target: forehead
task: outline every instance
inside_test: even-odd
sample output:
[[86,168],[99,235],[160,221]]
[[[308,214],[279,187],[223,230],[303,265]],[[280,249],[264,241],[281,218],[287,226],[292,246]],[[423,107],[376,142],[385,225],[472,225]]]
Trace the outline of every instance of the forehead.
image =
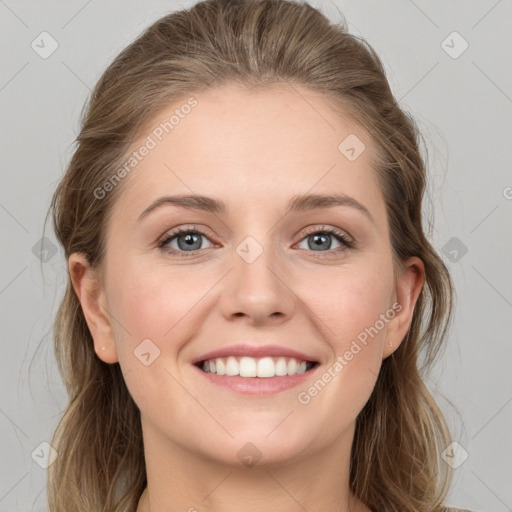
[[122,183],[124,189],[115,208],[123,211],[124,216],[138,216],[147,205],[157,197],[169,193],[193,193],[222,198],[235,212],[255,204],[266,207],[283,205],[295,194],[337,192],[351,195],[362,202],[372,203],[377,217],[382,213],[382,200],[370,162],[373,157],[373,144],[365,130],[347,115],[334,110],[325,97],[319,93],[295,85],[275,84],[268,87],[255,89],[234,85],[219,87],[204,93],[193,94],[162,109],[141,133],[131,150],[136,151],[143,146],[151,146]]

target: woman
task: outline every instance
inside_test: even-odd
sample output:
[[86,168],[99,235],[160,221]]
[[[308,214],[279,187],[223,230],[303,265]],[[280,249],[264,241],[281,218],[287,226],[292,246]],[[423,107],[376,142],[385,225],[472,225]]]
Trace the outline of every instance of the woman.
[[442,415],[421,379],[420,370],[431,365],[445,337],[450,320],[453,291],[448,271],[423,233],[421,209],[426,177],[415,123],[395,102],[378,56],[371,47],[308,5],[282,0],[207,0],[158,20],[116,58],[97,83],[86,110],[75,153],[51,203],[54,228],[68,260],[70,280],[55,323],[56,354],[71,400],[51,443],[59,454],[49,473],[49,502],[51,511],[314,511],[442,511],[452,473],[439,454],[452,442]]

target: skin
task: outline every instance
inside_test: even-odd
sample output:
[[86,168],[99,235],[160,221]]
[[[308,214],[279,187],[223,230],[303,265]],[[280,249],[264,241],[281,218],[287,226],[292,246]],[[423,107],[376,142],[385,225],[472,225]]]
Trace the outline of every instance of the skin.
[[[287,512],[302,510],[365,511],[370,510],[351,495],[348,484],[350,451],[356,418],[372,393],[382,360],[398,348],[407,331],[424,278],[423,263],[417,258],[408,259],[400,276],[394,275],[385,204],[369,161],[374,148],[368,134],[350,118],[335,113],[322,96],[307,89],[280,84],[256,91],[230,84],[195,96],[199,105],[168,134],[121,183],[122,192],[114,205],[107,230],[102,280],[89,266],[81,253],[69,256],[69,269],[100,359],[109,364],[119,362],[129,390],[141,412],[149,484],[139,502],[138,512],[201,510],[230,512],[272,510]],[[270,396],[246,396],[209,384],[191,365],[192,359],[212,350],[242,342],[283,345],[315,356],[321,365],[305,384]],[[319,378],[362,332],[397,302],[403,307],[309,404],[300,404],[296,396]],[[353,207],[341,206],[285,214],[285,205],[292,196],[305,193],[350,195],[368,209],[374,221]],[[138,223],[137,218],[158,196],[193,193],[224,200],[228,211],[216,214],[168,205],[155,210]],[[163,252],[156,243],[174,228],[194,226],[205,233],[198,254],[182,257]],[[307,245],[309,240],[324,227],[338,228],[356,242],[355,248],[347,249],[334,236],[326,238],[332,249],[326,252]],[[350,134],[356,134],[367,148],[355,161],[349,161],[337,147]],[[160,349],[160,355],[147,367],[132,352],[147,337]],[[242,259],[235,249],[249,235],[264,249],[252,264]],[[261,452],[261,459],[251,468],[243,464],[236,454],[249,441]],[[154,127],[185,101],[168,106],[156,117]],[[168,246],[180,251],[176,237]]]

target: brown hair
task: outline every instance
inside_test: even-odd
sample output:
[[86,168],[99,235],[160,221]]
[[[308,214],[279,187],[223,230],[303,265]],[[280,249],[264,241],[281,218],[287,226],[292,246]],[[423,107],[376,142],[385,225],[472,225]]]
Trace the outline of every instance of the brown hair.
[[[366,129],[376,145],[378,160],[373,164],[386,204],[395,264],[417,255],[425,264],[425,280],[408,333],[399,348],[383,362],[373,393],[358,418],[351,458],[350,486],[355,495],[374,510],[431,512],[440,510],[451,479],[450,469],[439,456],[451,439],[443,416],[423,382],[422,373],[431,366],[443,342],[451,317],[453,290],[448,270],[425,236],[422,221],[422,201],[426,186],[425,166],[418,143],[421,136],[413,119],[399,107],[390,89],[381,61],[371,46],[362,39],[348,33],[344,23],[334,24],[309,4],[283,0],[207,0],[159,19],[118,55],[99,80],[84,109],[75,152],[50,204],[54,229],[67,257],[74,252],[85,253],[91,266],[100,270],[105,250],[104,234],[109,212],[122,188],[121,184],[99,201],[93,192],[107,182],[123,162],[132,142],[167,103],[218,85],[234,82],[258,88],[280,81],[298,85],[321,93]],[[56,356],[70,401],[51,441],[59,456],[49,469],[48,495],[51,512],[134,511],[146,483],[145,465],[139,411],[127,389],[118,363],[106,364],[98,358],[79,302],[69,280],[54,326]]]

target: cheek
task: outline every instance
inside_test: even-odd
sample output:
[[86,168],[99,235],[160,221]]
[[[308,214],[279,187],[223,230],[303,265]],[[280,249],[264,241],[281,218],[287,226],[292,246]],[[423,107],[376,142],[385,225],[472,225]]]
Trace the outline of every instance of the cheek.
[[393,289],[393,280],[392,267],[390,262],[381,261],[375,264],[353,265],[341,267],[335,272],[330,271],[323,274],[317,274],[315,278],[303,292],[304,297],[315,308],[315,312],[324,323],[327,337],[333,340],[333,346],[341,350],[345,348],[347,343],[372,326],[379,320],[381,314],[385,314],[390,307],[390,299]]
[[197,299],[197,294],[193,292],[193,276],[188,276],[185,284],[179,276],[169,279],[156,269],[138,265],[135,260],[131,263],[126,261],[123,267],[110,268],[109,277],[109,306],[115,320],[112,324],[115,331],[115,338],[119,345],[128,345],[132,348],[146,338],[161,340],[164,334],[172,328]]
[[145,266],[134,259],[133,263],[110,269],[109,280],[110,284],[109,305],[112,315],[115,319],[111,324],[113,328],[119,362],[128,388],[141,412],[149,416],[161,416],[165,424],[172,424],[171,411],[164,413],[158,410],[160,401],[154,398],[168,396],[174,407],[184,407],[179,403],[190,404],[185,391],[170,375],[181,348],[193,335],[198,322],[195,313],[201,299],[211,287],[211,280],[207,275],[177,267],[174,271],[158,266]]
[[[324,437],[334,439],[344,427],[356,418],[368,400],[374,388],[381,364],[387,323],[381,319],[383,314],[388,321],[393,317],[389,312],[392,308],[389,302],[392,290],[392,274],[378,269],[372,270],[365,266],[365,272],[348,271],[348,268],[329,278],[316,280],[315,295],[310,288],[309,295],[316,304],[314,312],[321,320],[322,330],[332,353],[331,360],[321,369],[310,387],[299,390],[298,400],[305,411],[315,411],[319,418]],[[328,411],[331,416],[336,415],[336,420],[326,423],[321,411]],[[311,426],[312,429],[320,428],[320,424]]]
[[379,258],[369,259],[339,268],[336,272],[317,273],[316,277],[303,291],[303,295],[315,314],[322,321],[316,324],[321,328],[325,338],[329,342],[332,359],[318,377],[321,381],[314,389],[306,390],[305,402],[319,395],[323,395],[314,401],[318,404],[323,403],[328,408],[341,403],[355,417],[371,394],[381,365],[387,325],[394,316],[391,301],[393,289],[393,270],[391,259]]

